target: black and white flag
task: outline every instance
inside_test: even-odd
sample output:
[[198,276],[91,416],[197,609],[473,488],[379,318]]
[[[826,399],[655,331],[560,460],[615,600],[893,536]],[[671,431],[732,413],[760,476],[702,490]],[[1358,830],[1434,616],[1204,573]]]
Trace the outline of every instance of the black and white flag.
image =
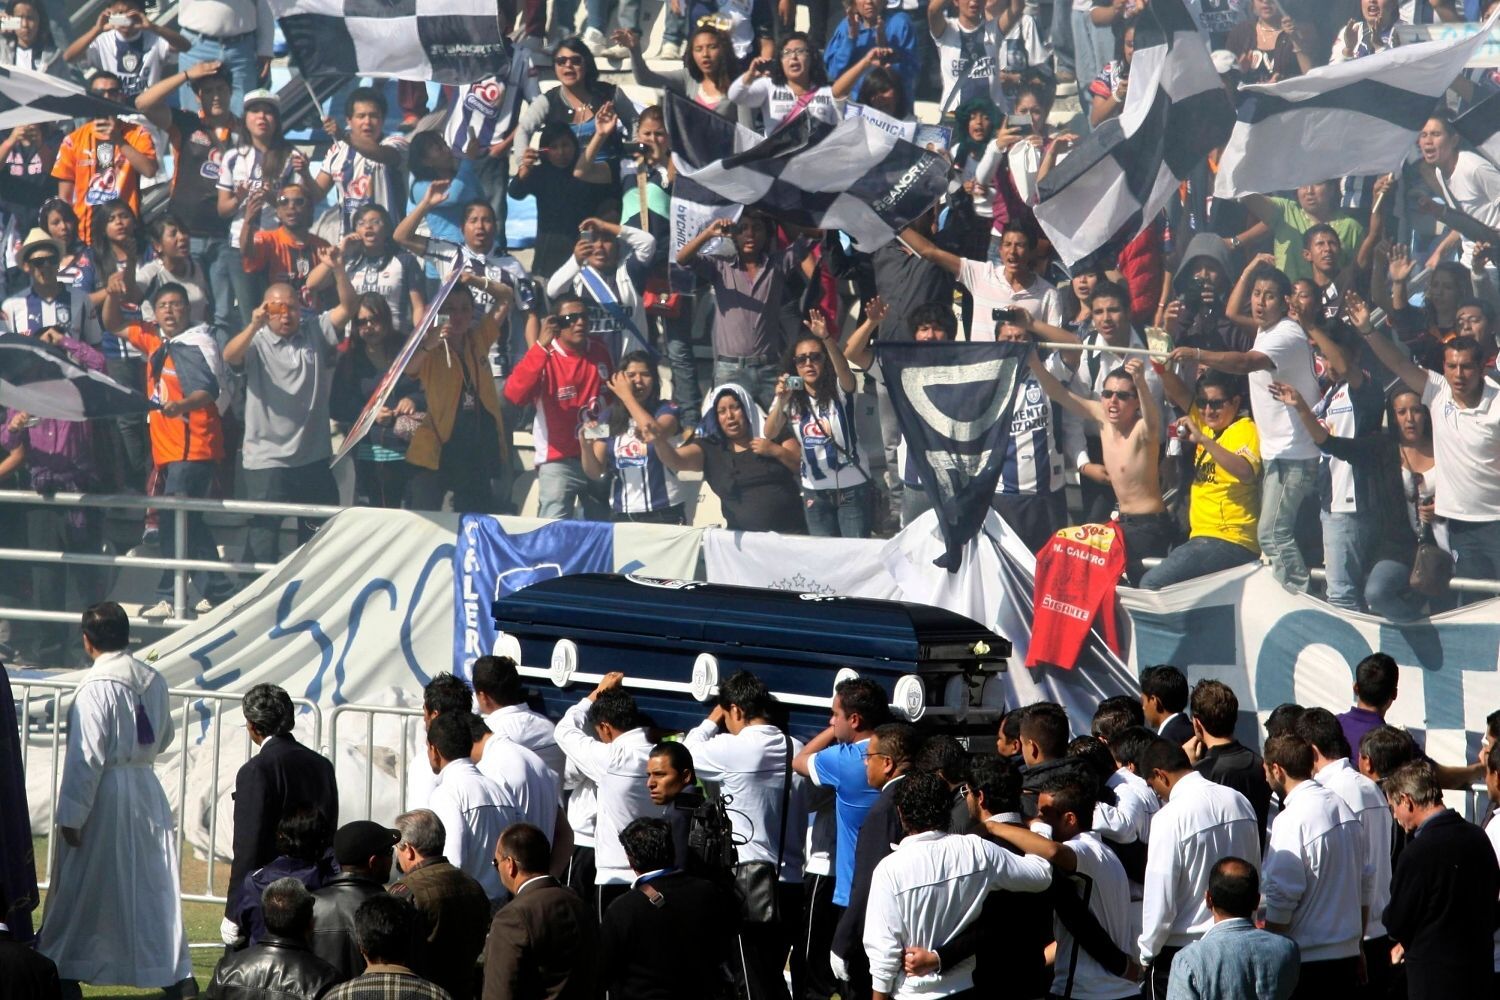
[[1343,62],[1317,67],[1306,74],[1269,84],[1248,85],[1241,88],[1236,123],[1221,158],[1215,184],[1215,196],[1226,198],[1291,189],[1330,178],[1382,174],[1401,169],[1423,124],[1435,113],[1437,102],[1463,70],[1465,64],[1490,35],[1488,28],[1471,37],[1401,46]]
[[11,66],[0,66],[0,130],[9,130],[20,126],[70,120],[76,118],[102,118],[133,114],[133,109],[93,96],[74,83],[57,77]]
[[121,385],[101,372],[87,369],[72,359],[61,348],[47,344],[34,337],[18,334],[2,334],[0,338],[0,406],[12,408],[36,417],[73,421],[147,413],[156,407],[143,393]]
[[957,570],[961,550],[983,527],[1002,469],[1017,392],[1024,381],[1030,343],[1002,342],[878,342],[876,348],[877,359],[912,462],[936,512],[947,552],[937,563],[952,572]]
[[667,92],[667,129],[673,140],[678,176],[724,201],[750,207],[780,221],[811,229],[836,229],[847,233],[862,250],[871,251],[886,243],[946,193],[949,165],[943,157],[883,131],[862,118],[852,118],[833,125],[804,113],[747,148],[744,130],[689,100]]
[[1066,263],[1071,264],[1091,254],[1118,235],[1132,237],[1154,218],[1180,183],[1228,136],[1234,110],[1210,58],[1207,44],[1181,0],[1153,0],[1136,21],[1136,44],[1126,101],[1121,115],[1105,121],[1085,138],[1039,185],[1040,200],[1034,214]]
[[494,74],[503,78],[509,66],[509,44],[503,35],[495,0],[269,0],[299,70],[305,78],[323,75],[364,76],[455,84],[474,83]]
[[1493,93],[1454,119],[1454,129],[1481,154],[1493,163],[1500,167],[1500,93]]

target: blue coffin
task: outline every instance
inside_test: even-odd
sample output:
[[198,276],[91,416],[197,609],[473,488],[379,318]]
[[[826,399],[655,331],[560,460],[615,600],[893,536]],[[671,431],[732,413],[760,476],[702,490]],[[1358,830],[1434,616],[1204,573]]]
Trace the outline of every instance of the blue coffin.
[[553,715],[586,694],[604,673],[623,670],[630,691],[663,729],[687,728],[702,720],[712,705],[717,680],[745,668],[759,675],[789,710],[794,732],[805,737],[825,727],[833,685],[849,670],[883,685],[898,710],[949,731],[968,733],[991,730],[999,704],[996,674],[1004,670],[1011,644],[989,629],[959,614],[924,605],[612,574],[576,574],[540,582],[495,601],[491,609],[505,650],[516,656]]

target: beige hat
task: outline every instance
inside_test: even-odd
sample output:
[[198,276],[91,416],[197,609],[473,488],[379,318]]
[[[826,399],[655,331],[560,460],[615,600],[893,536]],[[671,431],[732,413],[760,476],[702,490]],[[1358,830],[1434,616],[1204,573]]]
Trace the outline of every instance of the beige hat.
[[44,247],[52,250],[60,259],[64,252],[62,244],[39,227],[32,229],[25,239],[20,249],[19,258],[23,263],[27,260],[33,250]]

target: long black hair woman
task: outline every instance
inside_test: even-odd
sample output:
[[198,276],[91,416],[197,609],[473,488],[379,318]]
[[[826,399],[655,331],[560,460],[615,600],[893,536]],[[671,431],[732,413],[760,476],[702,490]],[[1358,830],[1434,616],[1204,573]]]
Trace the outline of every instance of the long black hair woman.
[[[387,508],[401,507],[412,468],[405,460],[408,442],[422,416],[425,402],[418,379],[404,373],[398,380],[367,435],[355,448],[356,497],[364,505]],[[334,371],[329,409],[334,420],[346,426],[354,423],[400,351],[405,334],[394,324],[388,301],[378,292],[371,291],[360,294],[354,325],[354,336],[340,345],[340,356]]]

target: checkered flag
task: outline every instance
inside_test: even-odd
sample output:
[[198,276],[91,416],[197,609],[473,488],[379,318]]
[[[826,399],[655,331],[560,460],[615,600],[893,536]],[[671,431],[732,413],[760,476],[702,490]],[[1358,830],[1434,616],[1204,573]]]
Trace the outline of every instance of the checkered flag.
[[304,76],[366,76],[456,84],[474,83],[509,66],[509,46],[502,33],[495,0],[269,0],[299,69]]
[[49,345],[32,336],[11,333],[0,335],[0,406],[22,411],[34,417],[73,421],[147,413],[156,407],[144,394],[121,385],[100,372],[85,368],[59,347]]
[[93,96],[72,82],[48,75],[11,66],[0,66],[0,130],[7,130],[24,125],[63,121],[79,118],[101,118],[132,113],[130,109]]

